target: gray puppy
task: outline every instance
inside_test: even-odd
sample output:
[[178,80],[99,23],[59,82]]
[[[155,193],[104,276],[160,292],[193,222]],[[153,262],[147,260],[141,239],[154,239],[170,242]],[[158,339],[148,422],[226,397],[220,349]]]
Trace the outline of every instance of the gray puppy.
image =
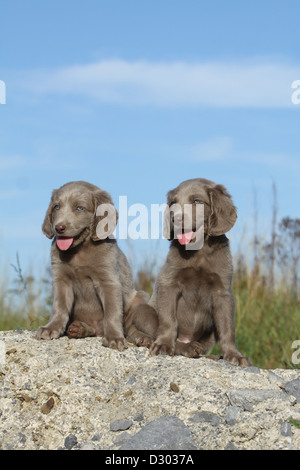
[[103,345],[122,351],[127,346],[123,331],[124,316],[131,315],[131,311],[141,302],[147,302],[149,296],[143,292],[134,290],[133,277],[126,258],[111,235],[117,223],[118,215],[110,196],[107,192],[87,182],[69,182],[53,192],[42,228],[44,234],[50,239],[54,238],[51,250],[51,258],[53,274],[53,314],[48,324],[39,328],[37,335],[37,339],[55,339],[66,333],[71,338],[91,336],[103,336]]
[[[235,300],[231,289],[233,273],[232,261],[228,239],[225,234],[232,228],[237,218],[236,209],[227,190],[221,185],[205,179],[194,179],[185,181],[168,193],[167,201],[168,205],[165,215],[165,224],[166,238],[172,240],[167,258],[156,281],[153,294],[148,304],[140,305],[131,313],[130,322],[126,322],[126,333],[131,341],[138,345],[149,347],[152,354],[183,355],[189,357],[198,357],[204,353],[218,341],[225,359],[234,365],[247,366],[252,364],[250,360],[242,355],[236,348],[234,321]],[[203,208],[202,217],[197,219],[197,208],[200,204]],[[183,209],[186,204],[191,210],[187,212]]]

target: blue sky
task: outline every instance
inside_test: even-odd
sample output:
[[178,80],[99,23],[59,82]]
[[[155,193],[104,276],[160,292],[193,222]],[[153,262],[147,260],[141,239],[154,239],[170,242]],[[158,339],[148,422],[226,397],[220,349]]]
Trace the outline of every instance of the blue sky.
[[[128,196],[128,205],[135,203],[163,203],[167,192],[187,178],[204,177],[225,185],[231,193],[238,209],[239,219],[231,233],[233,249],[238,248],[241,239],[253,231],[254,193],[258,212],[258,231],[268,240],[272,203],[272,182],[277,188],[279,216],[299,217],[300,123],[300,105],[291,103],[293,81],[300,80],[299,33],[300,0],[255,0],[248,2],[241,0],[85,0],[1,0],[0,61],[0,79],[6,84],[6,104],[0,104],[0,263],[5,266],[14,261],[18,251],[23,266],[40,266],[49,261],[50,242],[42,235],[41,226],[52,190],[69,181],[82,179],[95,184],[110,192],[118,208],[119,196]],[[168,241],[120,241],[121,248],[138,264],[168,249]]]

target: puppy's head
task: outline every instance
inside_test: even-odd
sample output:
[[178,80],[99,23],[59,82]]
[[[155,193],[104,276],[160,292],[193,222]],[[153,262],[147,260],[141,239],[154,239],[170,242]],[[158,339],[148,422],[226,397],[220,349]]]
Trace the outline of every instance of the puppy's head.
[[167,199],[167,206],[164,217],[164,237],[170,240],[177,238],[179,243],[191,249],[194,242],[202,236],[217,236],[227,233],[233,226],[237,217],[236,209],[232,202],[231,197],[224,186],[220,185],[208,180],[199,178],[185,181],[176,188],[168,192]]
[[56,236],[56,242],[57,246],[61,251],[65,251],[78,245],[89,237],[94,241],[107,238],[112,234],[116,226],[118,218],[118,214],[114,206],[110,195],[105,191],[89,183],[79,181],[67,183],[60,188],[53,191],[50,203],[48,207],[42,227],[43,233],[50,239]]

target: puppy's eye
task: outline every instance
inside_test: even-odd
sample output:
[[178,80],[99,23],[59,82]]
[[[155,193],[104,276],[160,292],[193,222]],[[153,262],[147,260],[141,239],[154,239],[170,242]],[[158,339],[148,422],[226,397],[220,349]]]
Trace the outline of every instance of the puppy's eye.
[[202,204],[202,203],[199,199],[195,199],[193,202],[193,203],[198,204]]
[[78,211],[82,211],[85,209],[81,206],[77,206],[76,209]]
[[59,206],[58,204],[54,206],[54,210],[58,211],[60,208],[60,204]]

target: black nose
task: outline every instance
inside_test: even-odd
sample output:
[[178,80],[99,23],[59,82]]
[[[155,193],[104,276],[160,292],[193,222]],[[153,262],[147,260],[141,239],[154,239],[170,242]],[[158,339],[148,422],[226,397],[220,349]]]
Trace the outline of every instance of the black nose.
[[55,226],[55,229],[58,234],[63,234],[65,232],[66,228],[66,226],[62,224],[59,224]]

